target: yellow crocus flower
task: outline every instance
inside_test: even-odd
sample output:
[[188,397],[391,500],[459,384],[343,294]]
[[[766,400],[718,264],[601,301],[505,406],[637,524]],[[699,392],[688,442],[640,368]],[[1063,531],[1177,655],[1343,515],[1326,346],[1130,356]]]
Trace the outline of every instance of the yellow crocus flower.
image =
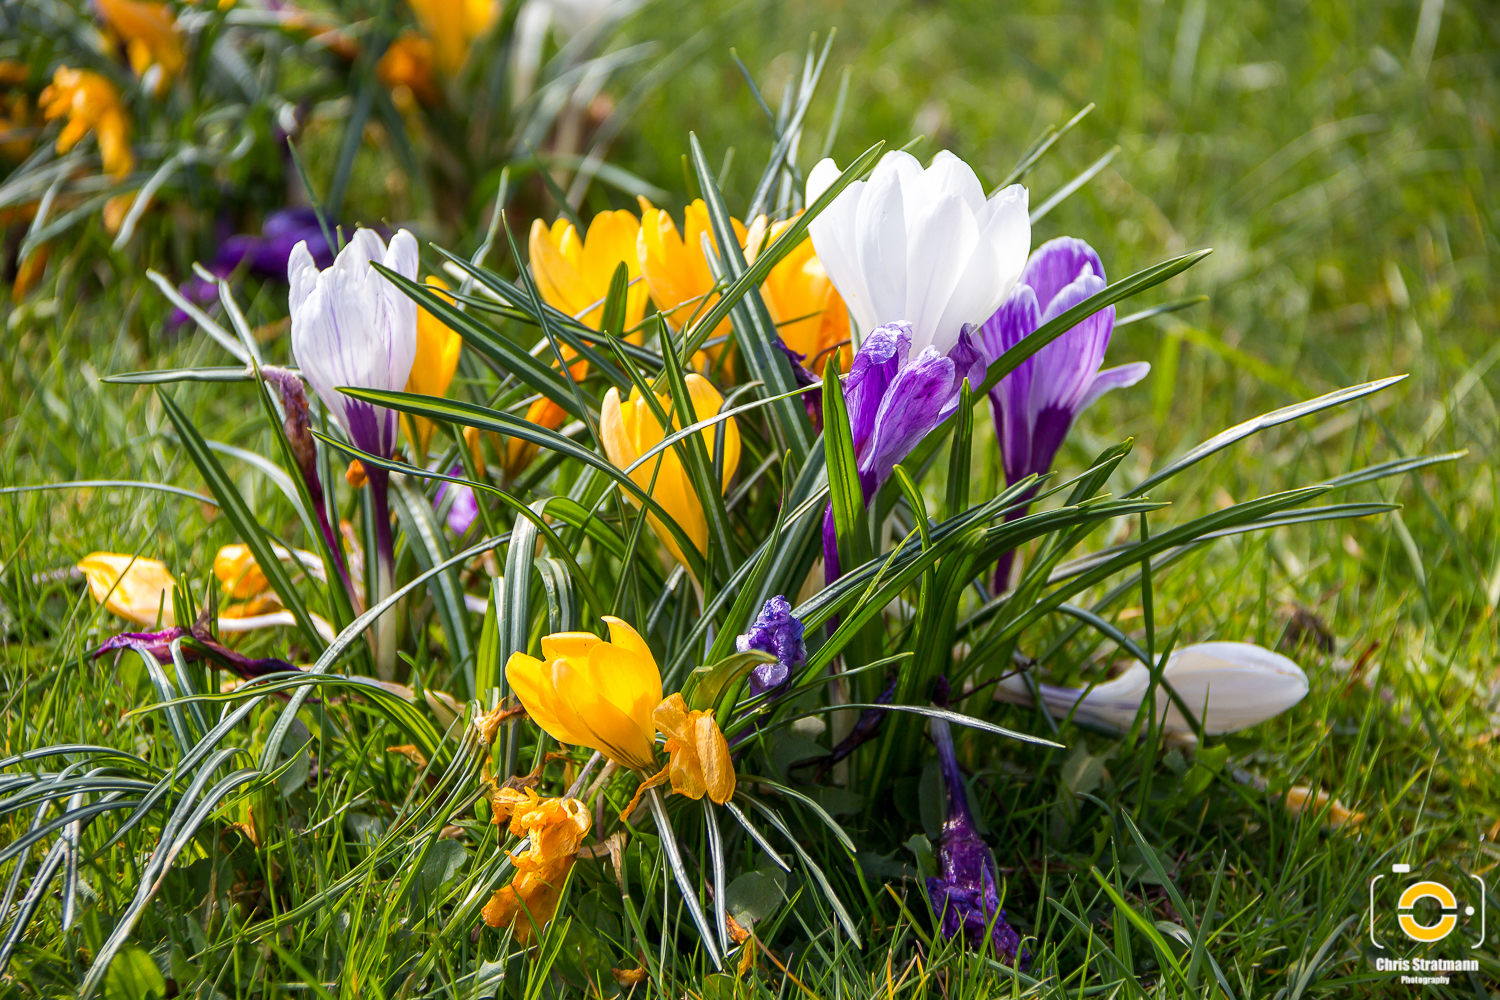
[[142,625],[153,626],[159,621],[163,627],[175,626],[173,599],[175,580],[164,564],[158,560],[108,552],[93,552],[78,562],[77,567],[85,575],[93,599],[115,614]]
[[445,75],[452,76],[461,69],[474,42],[485,34],[499,17],[500,5],[496,0],[407,0],[424,34],[432,41],[438,67]]
[[[462,345],[462,337],[426,309],[418,308],[415,358],[405,388],[407,392],[440,397],[445,396],[455,375]],[[424,417],[410,417],[414,429],[407,427],[408,438],[413,441],[419,454],[424,456],[435,428],[432,421]],[[446,291],[449,286],[437,276],[428,276],[424,282],[430,287]],[[444,296],[452,304],[451,296]]]
[[706,794],[712,802],[721,804],[729,800],[735,790],[736,780],[728,743],[710,711],[689,710],[681,694],[674,693],[660,703],[653,713],[653,720],[657,728],[667,737],[664,748],[669,754],[668,772],[673,792],[699,800]]
[[607,641],[589,633],[557,633],[541,639],[542,660],[517,651],[506,664],[507,681],[534,722],[560,743],[595,749],[620,764],[648,774],[655,769],[653,712],[663,699],[660,671],[647,644],[631,626],[616,617],[605,617],[611,638]]
[[[717,247],[706,205],[702,199],[696,200],[685,209],[682,235],[668,213],[654,207],[643,196],[640,200],[642,214],[637,249],[641,272],[658,311],[675,327],[680,329],[696,316],[701,316],[717,302],[718,296],[712,291],[716,283],[703,249],[705,235],[716,251]],[[715,327],[709,339],[725,339],[733,329],[727,317]],[[743,248],[748,231],[738,219],[731,219],[732,225]],[[717,360],[721,345],[709,349],[709,358]]]
[[162,78],[157,88],[158,92],[185,67],[186,58],[178,33],[175,18],[167,4],[142,0],[95,0],[95,7],[108,28],[124,42],[128,59],[136,76],[143,76],[152,65],[160,67]]
[[649,290],[641,280],[642,270],[636,247],[642,224],[629,210],[603,211],[592,218],[581,240],[576,228],[565,219],[558,219],[549,227],[540,220],[533,221],[529,236],[530,268],[543,299],[550,305],[595,330],[601,329],[603,305],[616,269],[624,262],[631,282],[626,292],[625,329],[635,328],[643,318]]
[[[804,238],[792,251],[773,267],[761,289],[762,297],[783,340],[790,349],[804,355],[804,363],[815,373],[821,373],[826,360],[834,360],[839,371],[846,370],[852,356],[850,324],[847,308],[817,256],[810,238]],[[752,262],[761,250],[775,241],[795,222],[795,218],[770,225],[768,231],[763,217],[754,221],[747,242],[747,260]]]
[[433,76],[433,48],[430,40],[415,32],[408,31],[402,34],[389,44],[378,61],[376,69],[378,79],[389,90],[398,106],[407,111],[413,99],[423,104],[431,105],[437,103],[438,95]]
[[[701,501],[674,446],[632,470],[629,476],[658,503],[690,539],[700,554],[707,550],[708,528]],[[667,432],[636,388],[623,403],[616,388],[610,388],[603,401],[600,419],[602,442],[610,462],[623,471],[663,440]],[[701,432],[709,457],[715,454],[717,429],[722,425],[725,434],[721,489],[727,489],[739,462],[740,442],[737,426],[732,417]],[[694,372],[685,376],[693,412],[699,422],[720,412],[724,398],[712,384]],[[688,562],[674,537],[653,513],[649,515],[650,525],[674,557],[682,564]],[[673,431],[683,426],[669,396],[657,395],[662,410],[671,416]]]
[[104,170],[115,178],[124,178],[134,169],[135,162],[130,143],[130,123],[118,91],[106,77],[90,70],[77,70],[64,66],[56,70],[51,84],[40,94],[40,105],[46,120],[68,119],[56,141],[56,150],[60,155],[68,152],[91,131],[96,137]]
[[533,789],[500,788],[490,799],[496,824],[509,820],[509,831],[514,836],[527,838],[528,846],[525,851],[510,856],[518,871],[537,871],[569,858],[577,853],[592,824],[592,819],[587,807],[579,799],[542,797]]
[[230,544],[220,548],[216,555],[213,566],[214,573],[225,593],[234,599],[245,600],[256,596],[269,589],[269,582],[248,546],[241,544]]
[[[601,212],[592,219],[582,240],[569,221],[558,218],[550,227],[538,219],[533,222],[528,241],[530,269],[544,302],[598,331],[603,323],[603,300],[607,297],[612,277],[620,264],[625,263],[630,281],[625,298],[624,328],[629,331],[641,324],[649,292],[642,280],[636,246],[641,222],[627,210]],[[562,426],[567,414],[556,402],[544,397],[533,402],[526,413],[527,421],[553,431]],[[532,462],[539,448],[533,443],[513,438],[507,443],[504,468],[513,477]],[[588,374],[587,360],[574,360],[574,351],[562,344],[563,355],[573,380],[581,380]],[[626,336],[631,342],[640,343],[639,332]]]

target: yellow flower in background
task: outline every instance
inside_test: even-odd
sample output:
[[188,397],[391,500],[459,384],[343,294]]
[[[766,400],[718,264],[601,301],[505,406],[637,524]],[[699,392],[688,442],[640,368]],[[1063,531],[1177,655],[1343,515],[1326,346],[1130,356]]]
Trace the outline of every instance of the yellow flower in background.
[[[407,392],[440,397],[446,395],[454,377],[462,347],[462,337],[426,309],[418,308],[415,358],[405,388]],[[409,417],[410,425],[406,427],[408,438],[412,440],[419,455],[425,455],[436,425],[426,417]],[[424,282],[430,287],[446,291],[449,286],[437,276],[428,276]],[[443,296],[452,305],[452,296]]]
[[127,176],[134,168],[135,162],[130,143],[130,125],[119,92],[107,78],[93,71],[77,70],[64,66],[56,69],[52,82],[40,95],[40,105],[47,122],[66,117],[66,122],[57,139],[56,152],[64,155],[91,132],[95,135],[105,172],[117,178]]
[[406,110],[411,99],[430,105],[437,102],[438,94],[433,75],[433,47],[431,41],[416,32],[405,32],[389,44],[379,60],[376,69],[378,79],[391,93],[398,106]]
[[230,544],[220,548],[214,560],[213,571],[225,593],[232,598],[243,600],[253,597],[269,589],[269,582],[248,546],[241,544]]
[[[631,283],[626,287],[624,327],[627,331],[641,324],[649,292],[642,280],[636,246],[641,223],[631,212],[620,210],[601,212],[592,219],[582,240],[573,224],[560,218],[549,227],[540,220],[534,220],[529,236],[529,263],[540,294],[546,303],[598,331],[603,322],[603,305],[616,269],[624,262]],[[525,416],[526,421],[556,431],[566,421],[566,411],[550,398],[534,400]],[[514,437],[507,442],[504,466],[508,476],[516,475],[533,461],[539,446]],[[572,378],[579,381],[588,375],[587,360],[573,360],[574,352],[564,345],[562,351]],[[633,343],[640,343],[640,332],[626,335]]]
[[[700,553],[706,552],[708,529],[701,502],[674,447],[670,447],[630,472],[631,479],[650,495],[681,528]],[[617,389],[612,387],[603,400],[600,424],[604,447],[610,462],[623,471],[663,440],[667,433],[637,388],[622,403]],[[722,488],[726,490],[739,464],[740,442],[737,426],[733,418],[700,431],[710,459],[715,452],[718,427],[725,427]],[[685,377],[697,421],[710,418],[721,410],[724,398],[711,383],[695,373]],[[648,522],[677,561],[687,562],[676,540],[653,513]],[[663,411],[671,416],[673,431],[683,426],[668,395],[657,395]]]
[[77,567],[86,577],[93,599],[115,614],[142,625],[153,626],[159,621],[164,628],[175,625],[173,598],[175,580],[164,564],[158,560],[108,552],[94,552],[80,560]]
[[662,700],[661,673],[647,644],[631,626],[616,617],[604,617],[610,632],[609,642],[589,633],[558,633],[542,638],[542,660],[519,652],[512,655],[506,666],[507,681],[534,722],[560,743],[595,749],[622,765],[646,772],[653,770],[655,761],[653,711]]
[[142,76],[154,65],[160,68],[162,76],[156,88],[158,94],[184,67],[186,58],[178,33],[174,15],[167,4],[142,0],[94,0],[95,8],[106,25],[125,44],[128,60],[137,77]]
[[528,838],[528,848],[519,854],[511,854],[511,860],[519,872],[535,872],[569,859],[577,853],[592,824],[592,818],[586,806],[576,798],[543,798],[533,789],[500,788],[490,799],[496,824],[509,820],[509,831],[513,836]]
[[407,0],[423,33],[431,40],[438,67],[445,75],[452,76],[461,69],[474,42],[485,34],[499,17],[500,5],[496,0]]
[[653,713],[653,722],[666,737],[665,748],[670,757],[668,769],[673,792],[700,800],[706,793],[712,802],[722,804],[732,796],[736,782],[728,743],[710,711],[688,710],[681,693],[674,693],[660,703]]
[[[711,292],[716,283],[703,249],[705,235],[717,251],[717,247],[705,202],[699,198],[685,209],[683,230],[681,235],[668,212],[653,207],[643,196],[640,200],[642,214],[637,249],[641,271],[656,307],[674,328],[680,329],[696,316],[701,316],[717,302],[718,296]],[[726,339],[733,330],[727,317],[715,327],[709,339]],[[731,219],[732,225],[743,248],[748,231],[740,221]],[[709,348],[709,357],[715,361],[726,344]]]
[[32,132],[35,127],[33,109],[29,96],[22,88],[29,79],[29,70],[25,64],[12,60],[0,60],[0,88],[7,88],[7,92],[0,92],[0,157],[13,161],[20,161],[30,154],[32,147]]
[[[847,308],[817,256],[810,238],[804,238],[791,252],[773,267],[761,289],[762,297],[783,340],[790,349],[804,355],[804,364],[815,373],[821,373],[824,363],[833,357],[840,372],[846,370],[852,356],[850,324]],[[747,241],[747,261],[753,262],[758,253],[777,239],[795,222],[795,218],[770,225],[768,232],[763,218],[756,219]]]

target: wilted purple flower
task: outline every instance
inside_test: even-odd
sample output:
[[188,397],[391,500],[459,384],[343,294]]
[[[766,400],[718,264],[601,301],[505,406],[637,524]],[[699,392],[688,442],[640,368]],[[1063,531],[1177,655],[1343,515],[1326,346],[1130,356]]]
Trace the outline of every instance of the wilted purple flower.
[[806,652],[803,623],[792,614],[791,606],[784,596],[778,595],[767,601],[749,631],[736,639],[736,648],[741,654],[756,649],[776,656],[776,662],[759,664],[750,674],[750,688],[752,695],[758,695],[785,684],[794,668],[805,664]]
[[171,643],[183,638],[181,649],[184,660],[190,662],[206,659],[220,666],[228,668],[243,678],[249,679],[273,673],[300,670],[295,665],[277,658],[251,658],[231,650],[214,640],[208,630],[200,625],[190,627],[178,626],[155,632],[125,632],[110,638],[92,653],[91,658],[96,659],[109,652],[129,648],[144,652],[163,664],[172,664]]
[[[440,510],[451,489],[453,498],[446,515],[446,524],[455,535],[462,536],[466,533],[478,515],[478,504],[473,488],[466,485],[446,481],[441,483],[433,498],[433,507]],[[454,466],[448,472],[448,476],[461,476],[464,471],[462,466]]]
[[[821,385],[820,380],[803,363],[806,359],[805,355],[789,347],[781,337],[777,336],[775,345],[786,357],[792,369],[794,380],[798,388]],[[806,412],[815,429],[822,430],[822,405],[820,393],[814,392],[804,392],[801,397]]]
[[[1046,474],[1076,417],[1106,391],[1135,384],[1147,374],[1150,365],[1143,362],[1100,370],[1117,315],[1112,304],[1081,322],[1023,362],[990,392],[991,406],[1007,482],[1013,484],[1031,475]],[[1105,272],[1097,253],[1083,240],[1065,237],[1046,242],[1032,254],[1016,287],[978,334],[988,364],[1047,322],[1105,288]],[[995,581],[997,591],[1008,585],[1010,555],[1003,556]],[[1023,515],[1024,508],[1010,512],[1011,519]]]
[[[911,326],[898,322],[876,328],[863,339],[844,381],[844,393],[864,500],[868,501],[918,443],[956,411],[965,378],[977,386],[985,371],[984,358],[971,342],[969,328],[961,332],[954,347],[944,355],[930,345],[914,358],[909,357],[912,340]],[[831,505],[824,522],[825,575],[829,582],[841,575]]]
[[941,932],[950,939],[960,936],[969,948],[977,950],[991,948],[996,958],[1024,969],[1030,957],[1020,946],[1020,936],[1007,921],[999,903],[998,873],[992,852],[977,833],[969,807],[962,774],[959,768],[948,722],[934,718],[930,724],[947,792],[947,810],[937,852],[940,874],[927,880],[927,889],[934,912],[941,918]]
[[[279,209],[268,215],[260,234],[242,233],[228,236],[206,269],[218,278],[225,278],[244,266],[247,272],[263,279],[285,280],[291,251],[300,242],[306,242],[317,266],[322,269],[332,264],[334,256],[313,209],[305,207]],[[218,302],[218,293],[214,282],[195,276],[179,288],[179,292],[193,304],[204,308]],[[189,322],[190,317],[180,309],[174,309],[168,321],[170,327],[178,327]]]

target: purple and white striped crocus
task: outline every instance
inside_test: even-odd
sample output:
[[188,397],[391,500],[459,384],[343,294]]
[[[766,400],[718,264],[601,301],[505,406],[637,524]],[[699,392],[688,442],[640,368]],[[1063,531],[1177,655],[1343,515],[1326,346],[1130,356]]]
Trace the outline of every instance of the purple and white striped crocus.
[[936,854],[940,874],[927,879],[928,896],[935,914],[939,917],[941,933],[948,939],[960,938],[971,950],[990,950],[996,959],[1024,969],[1030,957],[1020,946],[1020,935],[1007,921],[999,901],[997,867],[991,850],[978,834],[968,803],[963,776],[959,768],[949,723],[936,717],[929,723],[946,789],[946,814]]
[[[395,455],[398,425],[396,412],[342,394],[340,386],[403,391],[416,355],[418,305],[371,266],[375,260],[407,278],[416,279],[419,249],[411,232],[400,230],[387,245],[371,230],[359,228],[329,268],[319,270],[305,241],[295,245],[288,266],[292,351],[304,377],[357,449],[384,459]],[[377,566],[374,604],[393,590],[394,557],[387,497],[388,473],[384,469],[366,466],[375,522]],[[376,666],[383,679],[393,676],[395,663],[394,616],[385,615],[376,624]]]
[[[1100,370],[1117,315],[1112,304],[1087,318],[1038,351],[1000,381],[989,395],[1007,483],[1013,484],[1029,476],[1046,474],[1077,416],[1107,391],[1136,384],[1149,372],[1149,364],[1141,362]],[[1031,255],[1016,287],[979,332],[979,342],[989,364],[1042,325],[1105,288],[1105,271],[1095,250],[1082,240],[1063,236],[1045,243]],[[1003,555],[994,580],[997,592],[1008,587],[1011,555]],[[1010,511],[1011,520],[1026,513],[1024,507]]]
[[[866,333],[842,385],[865,503],[890,477],[896,464],[905,459],[922,439],[956,411],[965,379],[978,386],[986,370],[983,356],[970,340],[970,328],[960,331],[953,346],[945,353],[929,343],[914,359],[911,355],[913,328],[905,322],[892,322]],[[831,504],[824,521],[825,576],[829,583],[841,574]]]

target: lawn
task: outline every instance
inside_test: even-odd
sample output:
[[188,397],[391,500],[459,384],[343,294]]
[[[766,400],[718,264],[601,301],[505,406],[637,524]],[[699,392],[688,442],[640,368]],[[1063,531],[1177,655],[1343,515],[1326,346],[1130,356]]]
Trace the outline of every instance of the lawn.
[[[694,134],[734,214],[750,201],[777,135],[746,75],[773,111],[835,28],[796,159],[805,171],[826,151],[844,167],[879,140],[921,158],[951,148],[996,186],[1050,130],[1076,122],[1027,172],[1035,245],[1065,234],[1089,239],[1114,280],[1203,247],[1211,256],[1122,306],[1108,362],[1150,361],[1146,380],[1106,396],[1080,419],[1056,464],[1066,480],[1120,441],[1133,440],[1104,492],[1118,495],[1224,428],[1340,388],[1405,374],[1381,392],[1250,435],[1151,490],[1150,531],[1158,534],[1245,502],[1386,463],[1447,455],[1398,474],[1348,484],[1308,504],[1392,504],[1392,509],[1224,536],[1158,565],[1145,562],[1088,591],[1111,626],[1145,649],[1235,639],[1283,651],[1307,672],[1309,695],[1287,713],[1245,731],[1177,745],[1149,726],[1133,740],[967,693],[964,712],[1063,744],[1059,749],[968,730],[957,741],[980,831],[996,854],[1007,916],[1026,939],[1031,965],[1021,973],[938,934],[921,878],[932,873],[944,809],[931,745],[915,725],[893,725],[806,792],[831,819],[797,829],[796,851],[821,865],[779,873],[743,835],[727,840],[730,895],[755,937],[719,972],[679,898],[655,826],[638,820],[629,850],[580,859],[561,909],[529,954],[478,920],[476,905],[503,881],[501,844],[456,728],[440,754],[386,752],[448,725],[432,689],[484,698],[485,657],[519,629],[520,649],[570,606],[545,576],[518,625],[482,603],[510,566],[507,546],[472,565],[459,582],[480,600],[467,662],[439,623],[409,628],[398,671],[412,699],[395,709],[356,686],[236,701],[222,672],[150,670],[138,656],[88,656],[122,626],[67,570],[95,549],[160,558],[202,605],[215,590],[214,554],[245,531],[205,480],[179,419],[213,441],[224,483],[268,529],[314,548],[283,488],[277,439],[251,385],[119,383],[102,376],[235,364],[213,338],[166,323],[172,306],[146,269],[179,283],[219,237],[181,235],[192,201],[151,212],[120,250],[97,218],[57,238],[40,284],[2,307],[8,348],[0,362],[0,799],[1,993],[25,997],[73,994],[102,950],[118,950],[96,984],[106,996],[995,996],[1490,997],[1500,981],[1495,931],[1472,952],[1480,967],[1428,988],[1378,968],[1367,930],[1371,880],[1399,862],[1490,882],[1466,891],[1499,922],[1497,735],[1500,730],[1500,509],[1497,504],[1500,229],[1500,12],[1481,3],[1144,2],[692,3],[659,0],[626,20],[614,46],[651,45],[612,79],[603,98],[628,111],[608,158],[626,179],[594,183],[577,213],[637,207],[630,189],[650,190],[675,212],[702,184],[688,151]],[[500,163],[472,165],[468,189],[390,181],[376,142],[344,164],[338,120],[309,125],[298,157],[321,198],[336,188],[346,219],[403,225],[467,258],[486,240]],[[950,655],[1002,648],[1066,680],[1098,677],[1119,651],[1063,615],[1049,615],[1008,648],[967,636]],[[285,284],[236,278],[235,290],[267,363],[290,364]],[[653,577],[599,583],[676,645],[697,613],[658,598]],[[986,405],[975,408],[965,498],[978,504],[1006,487]],[[507,221],[522,245],[532,217],[557,215],[556,191],[520,166]],[[745,558],[776,524],[779,492],[736,508],[734,553]],[[467,351],[450,395],[474,404],[508,406],[489,366]],[[28,751],[73,744],[124,750],[162,773],[128,780],[96,753],[23,760]],[[293,630],[249,636],[235,648],[308,664],[321,650]],[[917,493],[946,515],[958,453],[944,448]],[[895,601],[862,648],[888,652],[913,638]],[[519,736],[492,760],[515,765],[517,749],[571,781],[588,752],[556,763]],[[821,734],[799,722],[757,764],[784,765]],[[1139,539],[1146,513],[1113,520],[1082,552]],[[237,705],[253,706],[222,735],[223,759],[187,751]],[[694,804],[687,865],[707,880],[712,869]],[[71,809],[114,802],[96,818],[35,833]],[[741,476],[776,450],[749,431]],[[498,534],[529,523],[503,505],[484,514]],[[509,279],[519,274],[500,236],[486,263]],[[619,521],[644,546],[646,520],[620,502]],[[120,485],[28,489],[97,480],[171,485],[175,492]],[[244,777],[192,817],[209,784]],[[410,541],[397,551],[413,574],[427,556]],[[184,849],[164,866],[159,847],[176,837]],[[345,455],[326,465],[341,490]],[[4,230],[10,255],[25,222]]]

